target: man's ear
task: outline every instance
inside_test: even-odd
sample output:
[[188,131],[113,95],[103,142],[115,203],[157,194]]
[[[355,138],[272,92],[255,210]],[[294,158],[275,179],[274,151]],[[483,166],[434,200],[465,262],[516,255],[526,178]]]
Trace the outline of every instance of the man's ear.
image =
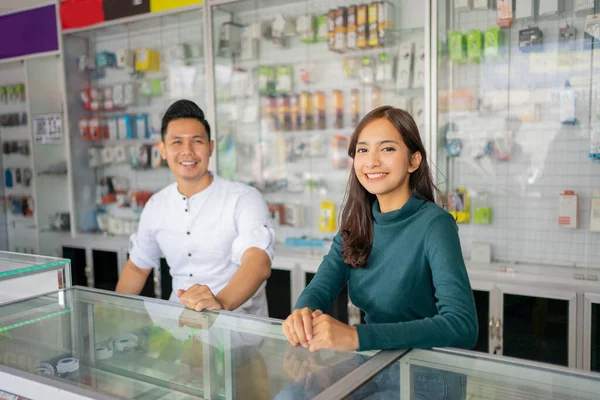
[[162,141],[158,143],[159,150],[160,150],[161,157],[164,161],[165,160],[167,159],[166,154],[165,144],[164,141]]
[[411,156],[410,165],[410,166],[408,170],[409,173],[413,173],[415,171],[420,167],[422,160],[422,156],[420,152],[416,152]]

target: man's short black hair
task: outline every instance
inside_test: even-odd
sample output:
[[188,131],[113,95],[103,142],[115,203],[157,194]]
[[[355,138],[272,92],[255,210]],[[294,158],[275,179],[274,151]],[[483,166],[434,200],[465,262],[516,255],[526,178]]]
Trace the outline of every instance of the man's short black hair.
[[164,140],[168,125],[172,120],[187,118],[192,118],[198,120],[205,127],[209,142],[211,139],[211,133],[209,124],[205,118],[204,113],[198,106],[197,104],[189,100],[182,99],[175,102],[168,108],[162,119],[161,130],[161,135],[163,142]]

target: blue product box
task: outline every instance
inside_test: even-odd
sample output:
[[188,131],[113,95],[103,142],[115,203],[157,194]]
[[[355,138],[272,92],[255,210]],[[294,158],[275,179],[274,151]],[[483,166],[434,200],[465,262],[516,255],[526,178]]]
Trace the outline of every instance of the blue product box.
[[118,131],[119,139],[133,139],[136,137],[135,133],[135,129],[134,122],[132,116],[128,115],[124,115],[119,117],[118,118]]
[[107,67],[112,67],[116,66],[116,54],[105,51],[103,51],[96,54],[96,67],[97,69],[101,69]]
[[137,138],[148,138],[149,136],[148,121],[148,115],[146,114],[140,114],[135,116],[135,122],[136,128]]

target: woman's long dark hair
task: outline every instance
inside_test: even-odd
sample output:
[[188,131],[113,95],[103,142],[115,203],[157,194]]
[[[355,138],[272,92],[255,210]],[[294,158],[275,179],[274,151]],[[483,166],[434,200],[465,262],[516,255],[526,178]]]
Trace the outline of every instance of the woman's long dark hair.
[[[353,168],[351,168],[341,219],[342,254],[345,263],[354,268],[361,268],[366,266],[371,250],[374,235],[372,209],[376,196],[368,192],[359,181]],[[390,106],[382,106],[371,111],[360,121],[351,138],[348,151],[349,156],[354,159],[359,135],[367,124],[375,120],[385,118],[395,127],[408,149],[409,161],[416,152],[420,152],[422,159],[420,167],[409,175],[409,186],[411,193],[435,204],[434,192],[435,188],[427,160],[426,152],[419,133],[418,128],[411,115],[406,111]]]

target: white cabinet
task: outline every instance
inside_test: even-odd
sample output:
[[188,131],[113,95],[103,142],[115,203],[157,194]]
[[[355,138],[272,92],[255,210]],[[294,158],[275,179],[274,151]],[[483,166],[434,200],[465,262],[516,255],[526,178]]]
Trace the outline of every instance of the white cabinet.
[[583,370],[600,372],[600,294],[594,293],[584,293],[583,298],[583,351]]

